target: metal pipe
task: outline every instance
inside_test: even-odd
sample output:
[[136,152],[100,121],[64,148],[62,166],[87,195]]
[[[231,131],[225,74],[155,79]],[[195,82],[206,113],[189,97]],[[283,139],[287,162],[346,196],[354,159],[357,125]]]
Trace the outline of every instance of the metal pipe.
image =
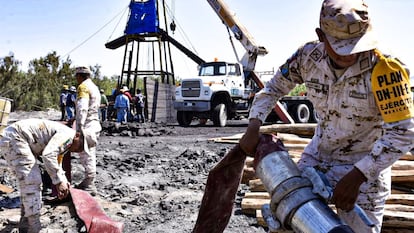
[[270,209],[272,213],[279,221],[285,229],[291,229],[296,232],[319,233],[353,233],[352,229],[341,221],[332,209],[317,195],[312,192],[312,184],[308,179],[301,177],[301,173],[294,162],[290,157],[287,151],[275,151],[263,156],[258,156],[261,160],[257,162],[256,170],[256,174],[262,181],[266,189],[271,196]]

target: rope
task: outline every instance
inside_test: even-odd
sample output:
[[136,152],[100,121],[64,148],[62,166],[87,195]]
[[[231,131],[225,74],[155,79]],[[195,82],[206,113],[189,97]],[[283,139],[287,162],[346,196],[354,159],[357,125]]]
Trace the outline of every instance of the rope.
[[[190,46],[194,52],[198,55],[198,53],[196,49],[195,49],[193,44],[191,42],[188,37],[185,33],[183,29],[182,30],[181,26],[175,17],[175,16],[173,17],[175,22],[178,27],[180,33],[184,38],[186,41],[186,42],[190,44]],[[169,16],[172,17],[171,15],[171,13],[172,15],[171,10],[167,4],[166,5],[167,13],[169,13]]]
[[[130,7],[126,7],[124,10],[123,14],[119,19],[113,31],[109,37],[107,41],[108,42],[114,33],[119,24],[121,20],[124,16],[127,11],[126,10]],[[118,14],[119,16],[119,13]]]
[[110,20],[106,23],[90,36],[86,39],[83,41],[78,45],[63,56],[63,58],[64,58],[68,56],[74,51],[80,47],[92,38],[102,30],[109,24],[118,16],[123,12],[125,12],[125,9],[124,9],[120,12]]

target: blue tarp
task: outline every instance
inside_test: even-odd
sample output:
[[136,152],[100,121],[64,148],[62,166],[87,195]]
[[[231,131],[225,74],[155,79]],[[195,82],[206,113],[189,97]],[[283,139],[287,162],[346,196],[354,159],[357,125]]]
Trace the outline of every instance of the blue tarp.
[[141,2],[135,1],[131,1],[129,8],[130,8],[130,14],[128,22],[125,31],[125,35],[135,34],[154,33],[158,32],[159,24],[157,13],[157,0],[147,0],[149,1]]

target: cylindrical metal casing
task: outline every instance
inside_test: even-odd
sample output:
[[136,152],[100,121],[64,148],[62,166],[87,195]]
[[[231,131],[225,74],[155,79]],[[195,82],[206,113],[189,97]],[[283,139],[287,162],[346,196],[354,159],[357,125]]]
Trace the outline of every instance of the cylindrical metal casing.
[[296,176],[300,177],[301,173],[294,162],[290,158],[288,152],[284,151],[276,151],[269,154],[262,159],[256,168],[256,173],[263,183],[264,186],[269,193],[273,195],[275,188],[283,182],[288,179]]
[[273,216],[275,216],[285,228],[292,229],[296,232],[319,233],[353,233],[352,229],[348,226],[344,224],[328,205],[321,200],[320,197],[312,192],[312,184],[308,179],[301,177],[301,173],[297,166],[286,151],[274,151],[263,157],[258,163],[256,167],[256,174],[262,181],[264,186],[271,196],[271,201],[270,205]]
[[308,202],[301,206],[292,216],[290,225],[295,232],[320,233],[353,233],[352,229],[348,226],[344,224],[328,205],[319,199],[315,199]]

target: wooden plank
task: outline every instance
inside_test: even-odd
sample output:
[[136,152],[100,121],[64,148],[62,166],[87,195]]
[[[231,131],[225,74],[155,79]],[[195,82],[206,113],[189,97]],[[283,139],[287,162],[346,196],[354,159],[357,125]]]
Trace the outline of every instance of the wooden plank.
[[414,156],[409,152],[407,153],[400,158],[400,160],[403,160],[414,161]]
[[387,206],[386,204],[385,210],[391,211],[406,212],[410,212],[412,213],[411,217],[414,224],[414,206],[405,205],[399,204],[388,204]]
[[271,203],[270,202],[270,199],[259,199],[243,198],[241,204],[242,212],[246,214],[254,215],[255,214],[257,209],[261,209],[262,205]]
[[413,170],[414,172],[414,161],[400,160],[396,161],[392,166],[392,169],[395,170]]
[[299,137],[301,136],[294,134],[281,133],[277,133],[277,137],[285,143],[290,143],[303,144],[307,144],[312,140],[309,138]]
[[392,227],[409,228],[414,229],[414,207],[412,206],[403,205],[395,204],[390,204],[385,206],[383,225],[384,226],[388,227]]
[[7,193],[5,194],[9,193],[11,193],[15,190],[14,189],[2,184],[0,184],[0,193]]
[[383,226],[381,230],[381,233],[412,233],[413,231],[413,229],[403,228],[394,228],[392,227],[390,228],[386,226]]
[[270,199],[270,195],[266,192],[248,192],[247,194],[246,192],[243,198],[254,199]]
[[245,166],[243,170],[243,172],[241,182],[243,184],[248,184],[250,180],[255,179],[257,179],[255,171],[253,168],[254,167],[249,167]]
[[413,183],[414,181],[414,170],[392,170],[392,182],[402,182]]
[[391,194],[389,198],[387,199],[386,204],[401,204],[405,205],[414,206],[414,195],[412,194]]
[[250,190],[253,192],[259,191],[263,192],[261,191],[266,191],[262,182],[260,179],[253,179],[255,180],[250,180],[248,185],[249,185]]
[[285,148],[288,150],[289,153],[291,150],[299,150],[303,151],[303,150],[306,146],[308,144],[296,144],[284,143]]
[[256,216],[257,224],[264,227],[267,227],[267,223],[265,221],[263,217],[261,209],[257,209],[259,210],[256,210]]
[[280,133],[287,133],[294,134],[302,136],[306,136],[308,137],[313,136],[316,125],[317,124],[271,124],[273,125],[261,126],[260,128],[260,132],[263,133],[275,134]]

